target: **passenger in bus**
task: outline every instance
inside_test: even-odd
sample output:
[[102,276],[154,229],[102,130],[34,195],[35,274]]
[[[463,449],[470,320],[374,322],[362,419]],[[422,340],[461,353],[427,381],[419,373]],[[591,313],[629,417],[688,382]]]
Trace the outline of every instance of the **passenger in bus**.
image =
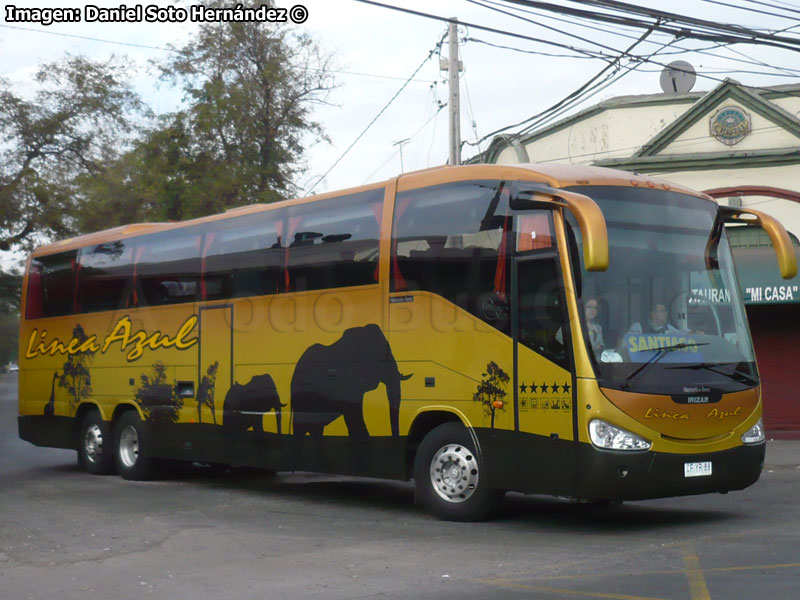
[[[584,311],[589,339],[594,355],[599,358],[603,351],[605,346],[603,336],[602,327],[596,320],[598,312],[598,299],[595,297],[588,297],[584,303]],[[563,334],[562,329],[560,326],[555,335],[555,339],[557,343],[563,345]]]
[[588,297],[584,304],[584,312],[586,320],[587,329],[592,350],[595,356],[599,357],[602,353],[605,345],[604,343],[602,327],[596,320],[598,312],[598,299],[595,297]]

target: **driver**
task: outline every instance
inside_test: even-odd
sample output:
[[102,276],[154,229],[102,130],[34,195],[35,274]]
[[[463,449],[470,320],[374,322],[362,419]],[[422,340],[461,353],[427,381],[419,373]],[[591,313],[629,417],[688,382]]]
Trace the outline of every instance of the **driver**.
[[[680,333],[680,331],[671,325],[668,321],[668,312],[666,306],[662,303],[656,303],[651,311],[646,333]],[[643,333],[642,325],[638,322],[634,322],[629,331],[633,333]]]

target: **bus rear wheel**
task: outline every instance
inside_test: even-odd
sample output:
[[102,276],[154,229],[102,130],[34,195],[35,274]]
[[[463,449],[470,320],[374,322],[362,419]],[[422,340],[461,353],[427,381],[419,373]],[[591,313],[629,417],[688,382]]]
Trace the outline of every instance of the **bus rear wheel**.
[[123,414],[116,423],[115,430],[114,456],[119,474],[126,480],[147,480],[153,475],[155,465],[154,460],[148,456],[147,432],[144,424],[135,411],[128,411]]
[[112,473],[114,469],[114,458],[112,448],[112,438],[109,424],[103,420],[98,410],[92,410],[83,417],[80,423],[77,448],[79,466],[91,474],[104,475]]
[[485,476],[481,471],[482,463],[469,433],[460,423],[446,423],[435,428],[427,434],[420,445],[415,458],[414,470],[415,482],[418,498],[430,513],[444,520],[457,521],[474,521],[486,519],[499,505],[504,492],[489,488]]

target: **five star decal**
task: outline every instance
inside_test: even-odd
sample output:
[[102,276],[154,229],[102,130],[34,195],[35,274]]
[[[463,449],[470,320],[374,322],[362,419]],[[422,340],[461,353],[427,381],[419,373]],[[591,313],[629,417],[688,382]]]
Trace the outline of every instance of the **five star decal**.
[[555,382],[551,386],[545,383],[538,387],[534,382],[527,384],[525,382],[521,382],[519,386],[519,392],[522,394],[539,394],[558,393],[569,394],[571,389],[569,382],[565,382],[562,386]]

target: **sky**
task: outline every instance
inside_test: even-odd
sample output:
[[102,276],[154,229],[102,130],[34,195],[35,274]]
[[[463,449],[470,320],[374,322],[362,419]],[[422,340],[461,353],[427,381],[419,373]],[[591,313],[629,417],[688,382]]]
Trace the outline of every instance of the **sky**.
[[[448,109],[438,107],[448,101],[447,74],[439,69],[439,53],[426,60],[447,29],[447,23],[350,0],[276,0],[276,6],[288,8],[301,3],[307,10],[308,19],[297,27],[313,36],[324,51],[333,56],[336,85],[324,105],[316,107],[312,118],[322,124],[330,140],[308,148],[306,172],[295,182],[304,193],[329,191],[387,179],[402,172],[444,164],[448,157]],[[495,130],[522,121],[566,96],[603,68],[606,62],[552,46],[477,29],[478,25],[570,45],[580,50],[609,53],[629,46],[643,32],[639,29],[591,24],[548,12],[521,13],[511,5],[497,0],[385,0],[390,4],[474,25],[460,26],[461,87],[463,159],[487,148],[489,139],[476,146],[474,142]],[[167,44],[179,45],[191,36],[195,23],[63,23],[46,26],[35,23],[9,23],[4,13],[0,17],[0,76],[10,81],[17,93],[32,89],[31,78],[41,64],[60,60],[67,52],[101,60],[116,54],[139,68],[132,84],[156,113],[164,113],[181,106],[180,92],[159,83],[148,61],[165,56]],[[694,91],[708,91],[728,76],[750,85],[776,85],[798,82],[798,72],[779,72],[770,67],[800,68],[797,52],[745,45],[710,50],[714,54],[678,53],[680,48],[710,47],[710,42],[677,41],[665,34],[654,34],[635,51],[646,55],[660,48],[654,63],[627,70],[623,77],[562,115],[560,119],[609,98],[623,95],[661,93],[659,78],[664,65],[674,60],[688,60],[700,73]],[[800,0],[675,0],[671,2],[630,2],[720,23],[732,23],[773,31],[795,26],[786,35],[800,36]],[[83,7],[87,3],[43,0],[16,0],[18,8]],[[161,8],[192,5],[192,0],[144,0]],[[94,1],[96,6],[117,7],[124,2]],[[499,9],[533,21],[525,21],[492,9]],[[578,7],[574,2],[551,0],[560,5]],[[418,73],[398,95],[399,90],[420,66]],[[585,39],[577,39],[556,30],[568,31]],[[371,127],[367,126],[389,105]],[[440,56],[447,56],[446,42]]]

